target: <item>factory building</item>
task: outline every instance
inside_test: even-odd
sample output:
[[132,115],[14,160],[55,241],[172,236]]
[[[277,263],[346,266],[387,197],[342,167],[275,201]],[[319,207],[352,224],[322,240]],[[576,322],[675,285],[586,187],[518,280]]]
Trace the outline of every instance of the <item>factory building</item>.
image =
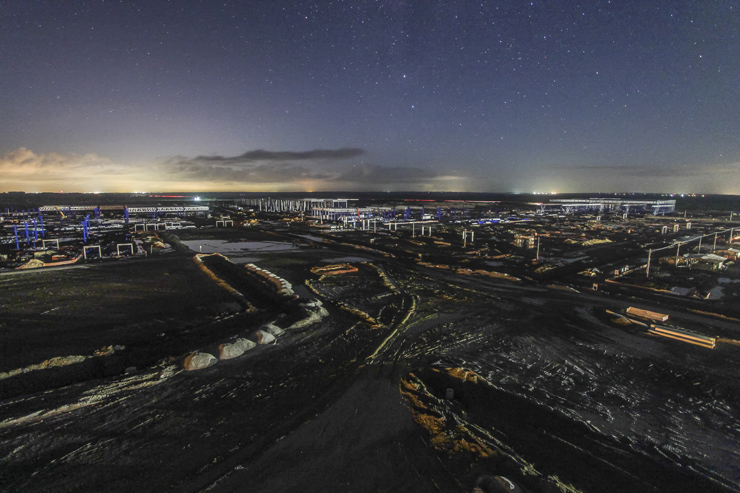
[[341,198],[335,199],[317,199],[313,198],[299,199],[273,199],[268,197],[240,199],[239,204],[246,206],[251,207],[262,212],[280,212],[309,211],[318,208],[351,208],[351,202],[359,200],[357,199],[345,199]]
[[593,213],[650,213],[654,215],[663,215],[675,212],[676,200],[630,200],[610,198],[591,198],[589,199],[556,199],[548,203],[543,203],[537,204],[537,210],[539,214],[548,213],[558,213],[567,214],[584,213],[588,212]]

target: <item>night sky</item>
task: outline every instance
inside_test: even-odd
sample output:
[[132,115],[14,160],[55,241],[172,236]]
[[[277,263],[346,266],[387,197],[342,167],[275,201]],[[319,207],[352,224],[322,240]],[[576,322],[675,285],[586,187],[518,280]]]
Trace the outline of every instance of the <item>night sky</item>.
[[407,190],[521,192],[685,192],[740,194],[740,1],[700,0],[472,1],[189,1],[62,1],[0,0],[0,191],[236,191]]

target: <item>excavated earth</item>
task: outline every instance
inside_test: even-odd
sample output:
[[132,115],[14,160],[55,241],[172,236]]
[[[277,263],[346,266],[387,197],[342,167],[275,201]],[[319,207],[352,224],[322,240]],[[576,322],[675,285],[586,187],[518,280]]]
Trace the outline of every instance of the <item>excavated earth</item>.
[[[133,261],[0,276],[2,358],[0,366],[0,491],[368,491],[469,492],[492,477],[503,476],[528,492],[740,491],[740,381],[740,345],[720,344],[713,350],[648,335],[640,325],[623,325],[605,311],[621,310],[639,301],[548,288],[530,283],[459,274],[347,249],[306,249],[269,237],[282,248],[267,250],[250,245],[208,273],[188,254],[174,253]],[[182,363],[191,352],[219,355],[219,345],[250,337],[267,322],[286,330],[272,344],[260,344],[239,356],[200,370],[186,371]],[[739,324],[673,307],[641,303],[639,307],[667,313],[680,325],[729,339],[740,339]],[[292,284],[296,298],[273,297],[245,277],[240,263],[250,262]],[[309,324],[296,324],[307,312],[306,301],[319,300],[328,313]],[[342,265],[342,273],[326,275],[328,265]]]

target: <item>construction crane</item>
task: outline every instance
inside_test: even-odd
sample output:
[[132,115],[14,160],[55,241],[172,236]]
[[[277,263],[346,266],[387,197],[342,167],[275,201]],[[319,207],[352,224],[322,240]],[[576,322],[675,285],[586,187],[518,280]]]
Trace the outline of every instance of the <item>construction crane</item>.
[[60,212],[61,216],[62,219],[66,219],[66,217],[67,217],[59,206],[56,206],[56,209]]

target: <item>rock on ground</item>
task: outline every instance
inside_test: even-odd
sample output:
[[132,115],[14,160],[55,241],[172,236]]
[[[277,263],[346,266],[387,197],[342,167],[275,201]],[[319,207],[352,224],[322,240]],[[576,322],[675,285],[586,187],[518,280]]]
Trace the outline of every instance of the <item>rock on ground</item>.
[[264,325],[261,329],[275,336],[279,336],[283,334],[284,334],[285,331],[279,327],[271,323],[269,323]]
[[254,338],[255,337],[258,344],[268,344],[275,341],[275,336],[263,330],[259,330],[255,332]]
[[256,343],[248,339],[244,338],[238,338],[233,344],[240,348],[244,351],[250,350],[256,346]]
[[206,353],[193,353],[185,358],[184,365],[185,370],[189,371],[203,369],[214,365],[218,361],[213,355]]
[[219,347],[220,352],[219,357],[222,360],[230,359],[238,357],[248,350],[256,346],[256,343],[247,339],[241,338],[235,341],[234,343],[222,344]]

